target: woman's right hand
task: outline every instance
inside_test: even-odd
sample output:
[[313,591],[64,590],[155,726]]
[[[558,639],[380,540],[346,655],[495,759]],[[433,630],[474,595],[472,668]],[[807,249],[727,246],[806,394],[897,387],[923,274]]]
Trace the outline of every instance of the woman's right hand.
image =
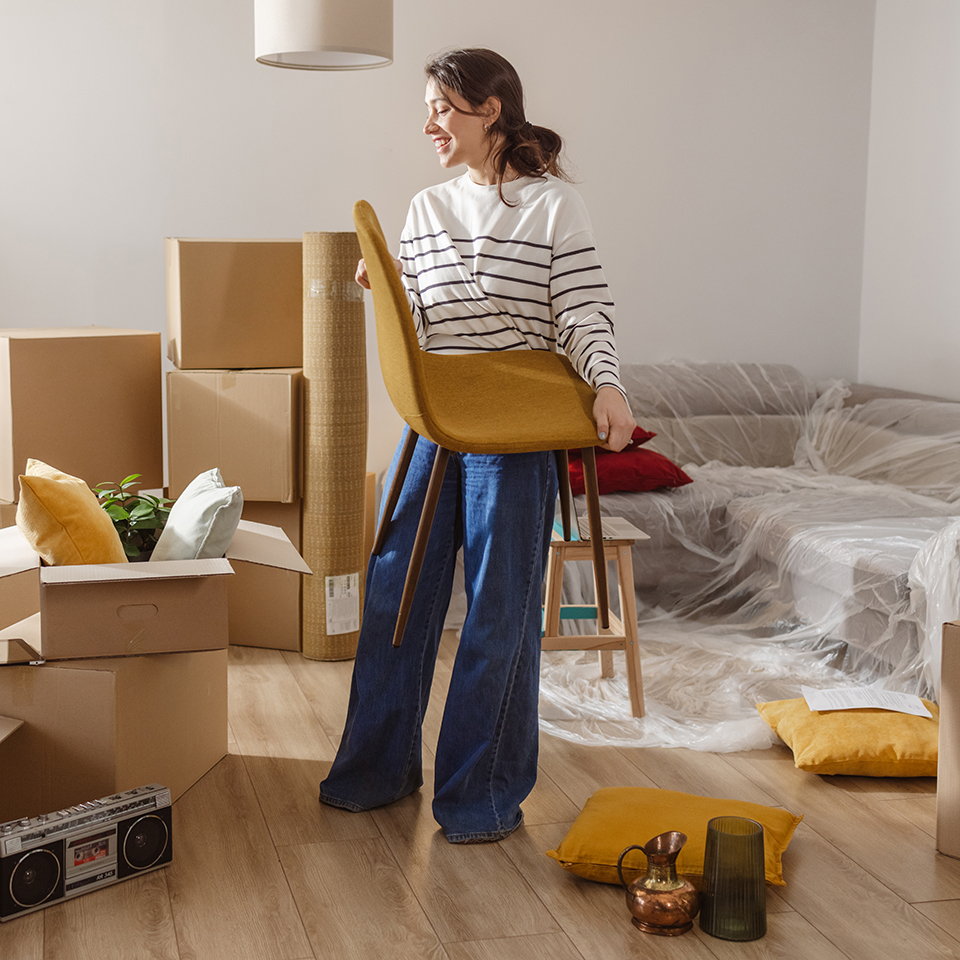
[[[359,285],[366,289],[371,289],[364,260],[360,259],[356,270],[355,279]],[[398,259],[394,258],[394,264],[397,271],[398,275],[402,275],[402,262]]]

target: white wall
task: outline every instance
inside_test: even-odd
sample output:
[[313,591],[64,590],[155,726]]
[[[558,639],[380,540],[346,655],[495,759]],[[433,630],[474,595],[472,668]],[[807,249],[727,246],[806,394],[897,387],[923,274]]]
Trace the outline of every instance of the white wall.
[[862,380],[960,400],[957,360],[960,355],[960,55],[960,5],[954,0],[878,0],[877,11],[865,250],[860,376]]
[[[627,361],[685,358],[786,361],[812,376],[856,376],[857,369],[874,0],[559,0],[519,3],[514,0],[396,0],[395,65],[370,72],[316,73],[266,68],[253,60],[253,0],[33,0],[0,4],[0,118],[4,199],[0,216],[0,327],[94,324],[165,330],[163,236],[297,237],[307,230],[349,230],[352,201],[362,196],[373,203],[389,236],[397,236],[410,195],[444,176],[422,134],[423,61],[432,53],[453,45],[490,45],[513,61],[526,81],[529,117],[567,137],[570,164],[589,207],[618,310],[620,352]],[[384,466],[399,423],[381,388],[371,335],[371,470]]]

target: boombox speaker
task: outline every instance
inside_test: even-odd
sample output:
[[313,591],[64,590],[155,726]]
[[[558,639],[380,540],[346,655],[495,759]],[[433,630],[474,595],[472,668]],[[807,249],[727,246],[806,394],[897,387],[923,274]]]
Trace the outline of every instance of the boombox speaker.
[[0,920],[5,921],[166,865],[172,860],[172,824],[170,790],[156,783],[37,817],[0,824]]

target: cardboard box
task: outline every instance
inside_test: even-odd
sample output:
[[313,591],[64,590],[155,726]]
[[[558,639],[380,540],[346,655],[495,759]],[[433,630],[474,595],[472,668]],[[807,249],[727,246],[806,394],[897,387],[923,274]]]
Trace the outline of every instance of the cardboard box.
[[[230,644],[296,651],[300,651],[302,634],[301,605],[302,583],[301,574],[293,571],[242,562],[234,562],[234,576],[227,581]],[[298,551],[301,543],[302,500],[284,503],[244,500],[243,519],[265,524],[281,529]]]
[[163,482],[161,346],[160,333],[99,327],[0,330],[0,501],[15,502],[19,497],[19,476],[25,473],[27,458],[35,458],[84,480],[92,487],[103,481],[118,481],[133,473],[143,474],[142,486],[160,486]]
[[175,800],[227,753],[227,652],[215,651],[21,665],[0,666],[0,702],[6,715],[23,724],[3,738],[3,724],[0,729],[0,821],[46,813],[152,782],[165,784]]
[[943,625],[941,680],[937,791],[936,848],[940,853],[960,859],[960,620]]
[[[227,580],[230,644],[298,651],[302,644],[302,620],[301,611],[302,583],[300,575],[288,570],[234,562],[235,575]],[[290,504],[244,501],[243,519],[269,524],[282,529],[299,551],[301,542],[302,500]],[[365,558],[369,556],[374,537],[376,476],[369,471],[366,476],[365,535]]]
[[0,529],[0,630],[38,613],[40,609],[40,585],[37,570],[37,555],[15,527]]
[[214,239],[166,238],[168,356],[179,369],[236,369],[302,366],[302,240]]
[[279,369],[198,371],[188,370],[167,372],[167,387],[169,488],[174,498],[200,473],[218,466],[226,485],[240,485],[245,500],[293,503],[302,493],[302,403],[303,379],[300,367]]
[[[309,568],[279,529],[242,520],[224,559],[40,567],[35,553],[30,567],[0,567],[15,575],[28,568],[39,580],[40,612],[0,630],[0,639],[23,639],[47,660],[123,656],[156,653],[219,649],[228,645],[228,614],[226,581],[233,572],[231,561],[310,573]],[[0,531],[0,559],[23,549],[14,545],[23,539],[16,527]]]

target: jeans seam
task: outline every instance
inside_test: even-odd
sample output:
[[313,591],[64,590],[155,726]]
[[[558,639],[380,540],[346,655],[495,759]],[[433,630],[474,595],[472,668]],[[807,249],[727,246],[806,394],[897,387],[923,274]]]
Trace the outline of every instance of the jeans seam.
[[[530,613],[530,601],[531,587],[535,570],[540,568],[542,561],[543,541],[546,507],[542,494],[540,503],[539,524],[536,536],[536,550],[532,550],[525,585],[523,611],[523,616],[519,633],[521,641],[517,646],[510,675],[510,681],[504,697],[495,733],[493,747],[487,773],[487,788],[489,792],[491,807],[499,829],[498,834],[505,829],[497,806],[493,788],[493,771],[499,754],[505,720],[517,681],[518,663],[524,653],[526,630]],[[541,489],[545,494],[548,484],[548,476],[544,476]],[[476,838],[490,836],[487,834],[474,834]]]
[[[420,648],[419,668],[417,673],[418,679],[416,723],[414,727],[414,731],[421,731],[424,716],[423,703],[423,672],[424,662],[427,650],[427,644],[425,641]],[[410,748],[404,767],[401,780],[405,783],[413,764],[413,760],[418,740],[422,743],[422,731],[419,737],[415,734],[411,741]],[[432,615],[436,607],[439,591],[440,581],[435,579],[428,608],[425,612],[424,624],[429,625],[432,621]],[[449,562],[453,540],[449,539],[447,543],[447,548],[444,555],[444,565]]]

